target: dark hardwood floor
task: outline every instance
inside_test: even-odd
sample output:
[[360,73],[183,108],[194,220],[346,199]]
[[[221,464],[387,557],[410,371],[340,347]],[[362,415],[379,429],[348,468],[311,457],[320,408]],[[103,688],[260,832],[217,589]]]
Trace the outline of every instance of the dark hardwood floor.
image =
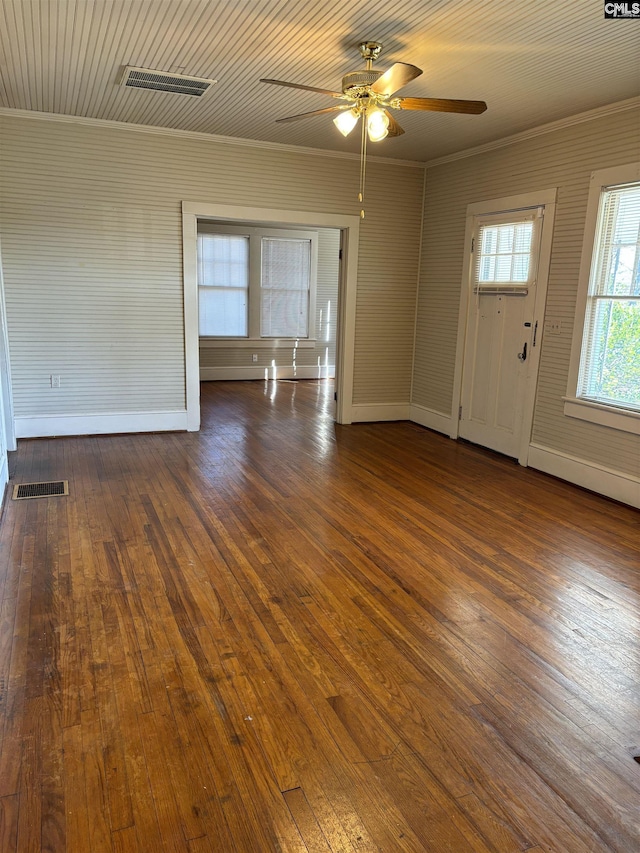
[[560,851],[640,851],[640,635],[640,513],[478,449],[406,423],[336,426],[328,415],[334,390],[326,382],[226,383],[202,385],[204,424],[201,433],[21,441],[15,462],[15,483],[69,479],[70,496],[7,503],[0,531],[0,849],[2,853],[172,851],[204,853],[459,851]]

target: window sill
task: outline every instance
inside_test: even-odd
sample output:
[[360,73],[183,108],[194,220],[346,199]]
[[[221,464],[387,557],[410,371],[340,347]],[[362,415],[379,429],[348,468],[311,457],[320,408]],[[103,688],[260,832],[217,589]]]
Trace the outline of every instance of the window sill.
[[564,397],[564,415],[606,426],[615,429],[640,435],[640,412],[602,404],[578,398]]
[[316,347],[316,339],[272,338],[213,338],[199,337],[199,344],[200,348],[240,348],[263,349],[277,349],[281,348],[312,349]]

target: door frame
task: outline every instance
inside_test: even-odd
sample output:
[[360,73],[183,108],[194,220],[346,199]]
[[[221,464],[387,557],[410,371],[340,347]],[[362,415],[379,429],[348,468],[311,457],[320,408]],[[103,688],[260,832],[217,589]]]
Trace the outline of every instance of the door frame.
[[241,206],[237,205],[182,201],[183,242],[184,313],[187,431],[197,431],[200,427],[200,382],[197,273],[197,219],[221,220],[240,223],[248,221],[265,223],[269,226],[292,227],[320,227],[340,230],[342,255],[340,265],[338,303],[338,323],[336,345],[336,422],[349,425],[352,421],[357,275],[360,217],[349,215]]
[[474,234],[476,217],[483,215],[516,212],[529,208],[544,207],[540,241],[533,322],[536,330],[536,345],[531,347],[523,403],[523,415],[518,463],[527,466],[537,387],[552,243],[557,193],[557,188],[544,190],[472,203],[467,206],[465,232],[463,270],[460,299],[452,407],[450,438],[457,439],[459,435],[459,415],[462,397],[462,382],[472,270],[472,239]]
[[0,248],[0,379],[2,399],[2,417],[5,433],[6,446],[8,451],[15,451],[17,447],[13,400],[13,390],[11,373],[7,319],[2,262],[2,253]]

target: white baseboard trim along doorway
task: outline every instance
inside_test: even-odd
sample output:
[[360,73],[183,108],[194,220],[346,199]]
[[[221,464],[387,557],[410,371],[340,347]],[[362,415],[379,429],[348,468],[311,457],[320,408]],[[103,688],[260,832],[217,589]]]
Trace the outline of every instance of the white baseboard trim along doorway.
[[444,414],[420,405],[412,404],[410,408],[410,420],[415,423],[446,435],[450,435],[451,431],[451,416]]

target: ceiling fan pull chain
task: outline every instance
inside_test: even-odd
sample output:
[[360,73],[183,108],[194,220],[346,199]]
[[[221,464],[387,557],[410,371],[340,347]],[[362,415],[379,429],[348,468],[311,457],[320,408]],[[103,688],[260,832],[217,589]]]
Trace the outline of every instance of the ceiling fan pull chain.
[[[367,130],[366,115],[363,115],[361,119],[362,126],[361,131],[361,147],[360,170],[360,187],[358,199],[362,205],[364,201],[366,171],[366,160],[367,138]],[[360,211],[360,218],[364,219],[365,214],[363,205]]]

